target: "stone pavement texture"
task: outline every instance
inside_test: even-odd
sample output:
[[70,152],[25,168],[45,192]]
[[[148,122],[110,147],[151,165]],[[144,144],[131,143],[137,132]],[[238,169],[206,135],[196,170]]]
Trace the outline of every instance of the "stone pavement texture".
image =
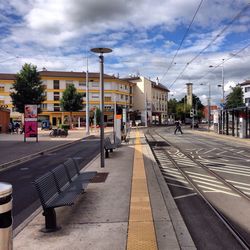
[[[194,244],[182,219],[154,158],[150,148],[146,142],[142,131],[138,130],[132,130],[130,134],[130,139],[129,143],[123,143],[121,147],[115,150],[110,154],[110,158],[105,159],[105,168],[100,168],[100,160],[99,156],[86,166],[83,171],[94,171],[108,173],[107,179],[103,182],[89,184],[85,194],[71,207],[56,208],[58,224],[63,228],[56,232],[46,234],[40,231],[44,226],[44,218],[41,211],[37,216],[32,218],[28,224],[17,234],[13,240],[14,249],[22,250],[37,249],[41,250],[46,249],[77,249],[100,250],[151,249],[152,243],[145,236],[146,232],[146,228],[140,226],[140,232],[132,230],[128,231],[132,216],[137,224],[144,225],[143,223],[152,222],[155,242],[156,249],[164,250],[169,249],[173,250],[178,249],[195,249]],[[140,188],[136,192],[136,196],[133,195],[133,183],[137,178],[140,184],[140,179],[145,177],[148,193],[148,197],[140,197]],[[144,210],[137,210],[137,205],[139,206],[145,202],[146,199],[149,203],[152,217],[149,222],[148,217],[138,216]],[[136,176],[134,172],[143,166],[145,170],[145,176]],[[130,235],[130,242],[128,247],[128,235]],[[134,215],[131,214],[131,210],[135,211]]]

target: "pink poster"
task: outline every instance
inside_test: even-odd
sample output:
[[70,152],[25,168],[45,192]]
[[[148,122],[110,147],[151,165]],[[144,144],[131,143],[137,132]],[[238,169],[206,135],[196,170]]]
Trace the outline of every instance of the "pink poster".
[[25,121],[25,137],[37,137],[37,121]]
[[24,140],[28,137],[36,137],[38,141],[38,132],[37,115],[37,105],[32,104],[30,105],[25,105],[24,112],[24,132],[25,130],[24,136]]

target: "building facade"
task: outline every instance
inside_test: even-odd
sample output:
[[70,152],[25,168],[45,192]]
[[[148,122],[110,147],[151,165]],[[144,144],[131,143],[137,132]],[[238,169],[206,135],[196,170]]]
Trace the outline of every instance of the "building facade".
[[157,81],[155,82],[149,79],[142,76],[135,77],[125,78],[123,79],[130,82],[135,83],[134,90],[134,101],[133,110],[137,112],[137,119],[141,120],[143,125],[153,123],[160,124],[166,121],[168,117],[168,94],[169,90],[165,86],[161,84]]
[[240,84],[241,87],[243,91],[244,97],[243,97],[244,99],[243,100],[246,105],[250,107],[250,80],[246,80],[246,81]]
[[[73,72],[51,71],[44,70],[39,72],[42,81],[45,88],[45,100],[41,106],[41,112],[39,115],[39,121],[45,120],[49,120],[52,125],[56,126],[67,123],[69,119],[69,112],[64,112],[60,106],[60,100],[64,91],[69,84],[73,84],[77,90],[85,96],[83,99],[83,109],[78,112],[72,112],[74,126],[85,125],[86,119],[86,72]],[[133,106],[133,83],[114,77],[115,76],[104,75],[104,121],[107,123],[113,123],[114,109],[114,105],[119,105],[128,109]],[[15,74],[0,74],[0,101],[3,105],[7,105],[11,112],[11,118],[18,120],[21,120],[21,114],[15,112],[10,95],[11,87],[15,80]],[[100,93],[99,73],[88,73],[89,97],[89,110],[93,113],[95,109],[99,108],[100,104],[100,98],[99,91]]]

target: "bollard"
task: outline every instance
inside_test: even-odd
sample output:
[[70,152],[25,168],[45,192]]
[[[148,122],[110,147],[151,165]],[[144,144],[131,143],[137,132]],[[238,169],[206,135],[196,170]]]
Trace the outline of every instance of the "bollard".
[[11,250],[12,248],[12,185],[7,183],[0,182],[0,250]]

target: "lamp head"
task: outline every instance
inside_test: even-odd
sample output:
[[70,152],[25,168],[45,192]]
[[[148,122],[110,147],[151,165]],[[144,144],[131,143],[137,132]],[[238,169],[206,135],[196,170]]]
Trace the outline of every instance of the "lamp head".
[[108,53],[112,52],[112,49],[106,48],[92,48],[91,50],[92,52],[101,54]]

